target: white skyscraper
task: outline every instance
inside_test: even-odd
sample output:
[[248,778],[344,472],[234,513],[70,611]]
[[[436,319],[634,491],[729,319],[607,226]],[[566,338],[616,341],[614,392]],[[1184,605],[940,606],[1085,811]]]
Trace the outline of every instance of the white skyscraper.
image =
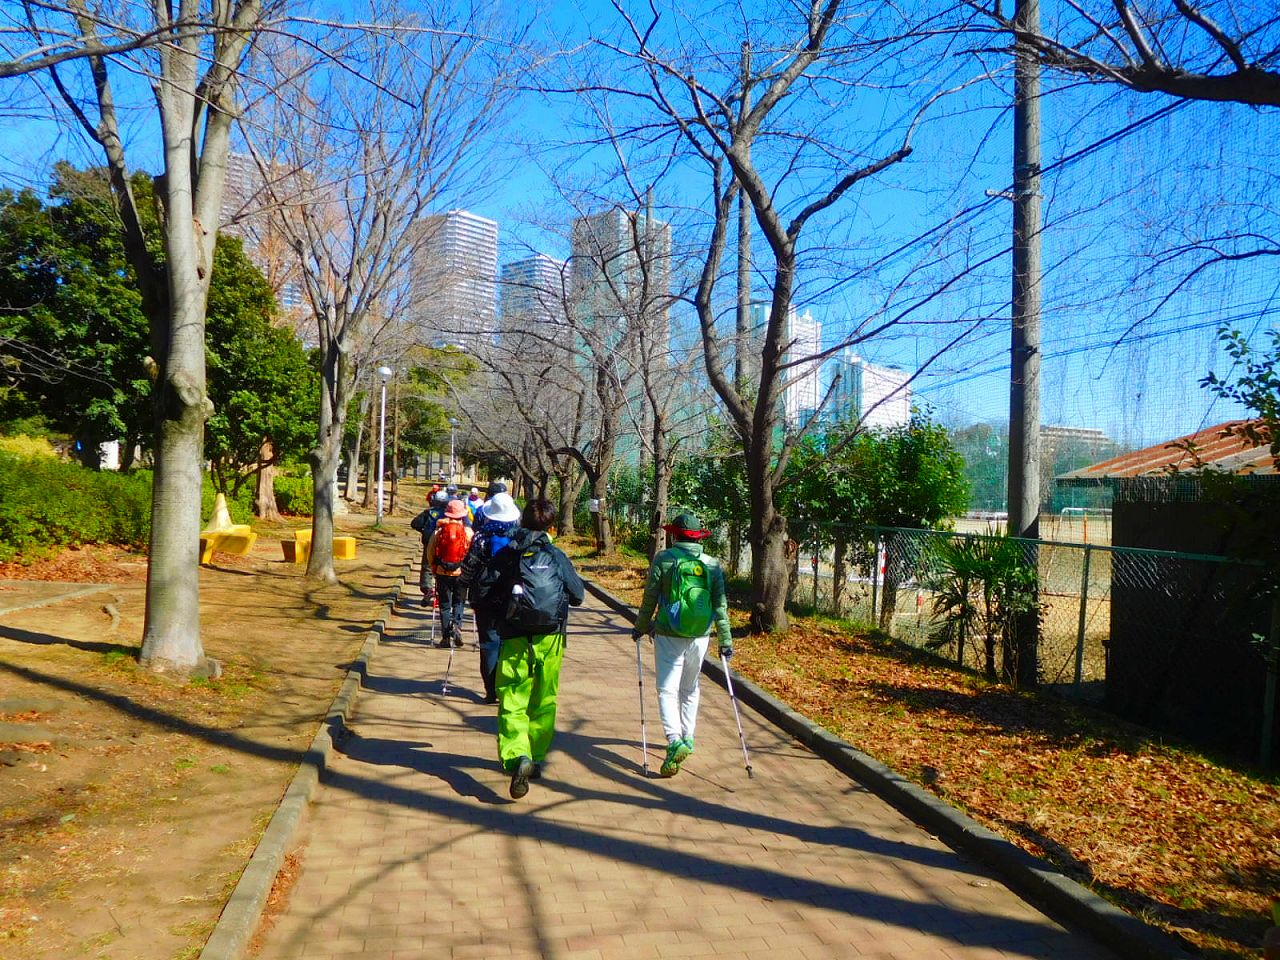
[[290,175],[281,169],[281,181],[270,191],[253,157],[232,152],[227,158],[227,168],[220,214],[220,233],[241,238],[246,253],[263,274],[273,290],[280,307],[296,321],[303,320],[301,314],[309,309],[302,283],[301,267],[271,211],[278,201],[289,202],[288,192],[296,192],[291,185],[299,183],[304,174]]
[[569,281],[566,263],[541,253],[503,265],[500,285],[501,331],[505,348],[521,352],[535,351],[541,354],[549,353],[551,345],[564,334]]
[[496,332],[498,224],[494,221],[460,209],[426,217],[420,221],[421,234],[414,253],[411,287],[412,301],[412,319],[426,343],[458,343],[470,349],[491,339]]
[[798,314],[792,306],[788,314],[784,343],[787,347],[783,362],[797,365],[784,368],[782,380],[784,417],[791,426],[801,425],[813,415],[823,398],[820,361],[812,358],[822,350],[822,326],[808,310]]
[[845,349],[834,363],[840,379],[831,401],[831,420],[860,420],[863,426],[869,428],[886,428],[906,425],[910,421],[912,394],[909,373],[898,368],[871,364],[849,349]]
[[607,327],[642,310],[665,321],[669,311],[671,230],[668,223],[654,219],[645,211],[630,211],[616,207],[599,213],[574,220],[571,235],[571,257],[569,263],[573,303],[580,319],[597,327]]

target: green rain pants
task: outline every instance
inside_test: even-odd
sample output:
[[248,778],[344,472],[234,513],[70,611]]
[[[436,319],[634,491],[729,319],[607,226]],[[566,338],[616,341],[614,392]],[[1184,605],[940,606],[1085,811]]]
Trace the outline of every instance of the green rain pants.
[[540,763],[547,754],[554,732],[560,671],[565,647],[565,635],[560,633],[502,639],[497,668],[496,686],[499,703],[497,736],[499,757],[504,770],[510,770],[522,755]]

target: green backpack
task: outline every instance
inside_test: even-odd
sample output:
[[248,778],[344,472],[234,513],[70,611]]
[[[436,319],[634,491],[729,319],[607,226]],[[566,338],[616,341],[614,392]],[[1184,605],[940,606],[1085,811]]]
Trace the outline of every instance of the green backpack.
[[666,627],[672,635],[684,638],[698,638],[709,633],[713,618],[709,573],[706,562],[701,557],[687,557],[676,562],[669,572],[662,605]]

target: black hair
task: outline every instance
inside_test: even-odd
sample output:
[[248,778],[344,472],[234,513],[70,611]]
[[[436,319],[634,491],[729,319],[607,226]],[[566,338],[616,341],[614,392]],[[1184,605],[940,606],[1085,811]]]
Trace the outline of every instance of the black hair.
[[525,507],[522,513],[521,525],[527,529],[535,531],[544,531],[550,527],[556,518],[556,507],[547,499],[532,499]]

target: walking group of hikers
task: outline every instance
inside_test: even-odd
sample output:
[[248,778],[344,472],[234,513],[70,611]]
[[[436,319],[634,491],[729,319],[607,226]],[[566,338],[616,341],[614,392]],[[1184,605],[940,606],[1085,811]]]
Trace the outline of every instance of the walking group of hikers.
[[[498,754],[504,771],[511,775],[509,794],[515,800],[527,795],[530,781],[538,779],[553,737],[569,607],[583,603],[585,586],[568,558],[553,544],[547,531],[555,519],[555,507],[545,499],[532,499],[521,512],[501,481],[492,483],[483,501],[474,487],[467,498],[447,484],[431,492],[429,507],[411,521],[424,542],[421,581],[425,607],[438,607],[442,632],[438,647],[461,647],[465,604],[469,598],[474,617],[486,703],[498,705]],[[722,659],[733,654],[723,572],[717,561],[704,553],[701,542],[708,534],[691,514],[683,513],[665,527],[674,545],[658,554],[650,568],[633,638],[638,644],[653,633],[660,721],[669,744],[660,774],[673,777],[693,751],[701,666],[714,628]],[[641,677],[641,711],[643,740],[643,681]]]

